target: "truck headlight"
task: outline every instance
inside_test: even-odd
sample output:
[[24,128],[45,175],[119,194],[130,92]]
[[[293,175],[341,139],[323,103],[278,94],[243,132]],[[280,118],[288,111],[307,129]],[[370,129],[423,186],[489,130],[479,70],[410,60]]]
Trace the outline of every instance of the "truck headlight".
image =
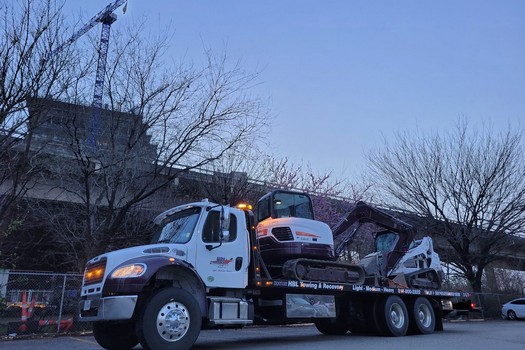
[[113,272],[110,277],[113,278],[133,278],[142,276],[145,273],[146,269],[146,265],[144,264],[130,264],[132,265],[127,265],[120,267]]

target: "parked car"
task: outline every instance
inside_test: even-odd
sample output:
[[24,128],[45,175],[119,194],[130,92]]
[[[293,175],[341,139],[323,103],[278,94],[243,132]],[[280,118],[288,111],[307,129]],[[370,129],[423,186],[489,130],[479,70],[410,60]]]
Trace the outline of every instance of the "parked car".
[[502,318],[512,320],[519,318],[525,318],[525,298],[519,298],[510,301],[504,304],[503,304],[501,312]]

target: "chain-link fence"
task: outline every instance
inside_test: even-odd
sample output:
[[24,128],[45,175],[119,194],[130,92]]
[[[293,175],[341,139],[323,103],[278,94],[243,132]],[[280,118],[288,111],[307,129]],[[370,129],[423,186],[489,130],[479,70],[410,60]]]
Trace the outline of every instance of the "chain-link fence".
[[77,322],[77,307],[79,299],[79,293],[82,282],[82,274],[61,274],[37,272],[27,272],[0,270],[0,336],[41,333],[55,333],[90,330],[91,324]]

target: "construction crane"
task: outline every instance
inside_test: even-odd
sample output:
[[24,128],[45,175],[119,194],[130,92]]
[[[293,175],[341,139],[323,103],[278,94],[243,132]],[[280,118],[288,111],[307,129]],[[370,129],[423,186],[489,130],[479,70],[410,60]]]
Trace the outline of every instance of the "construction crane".
[[54,50],[50,51],[46,57],[47,60],[73,43],[79,38],[85,34],[99,23],[103,24],[99,46],[97,67],[92,104],[92,123],[89,144],[92,148],[92,150],[96,149],[96,145],[99,127],[98,124],[100,119],[102,107],[102,99],[109,41],[110,31],[111,24],[116,21],[116,15],[112,12],[127,2],[127,0],[117,0],[108,5],[68,39]]

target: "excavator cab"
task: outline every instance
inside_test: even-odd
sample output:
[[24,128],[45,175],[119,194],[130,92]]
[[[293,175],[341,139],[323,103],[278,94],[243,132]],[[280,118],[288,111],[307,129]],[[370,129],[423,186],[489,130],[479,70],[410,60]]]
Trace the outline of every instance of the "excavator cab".
[[306,193],[282,190],[275,190],[258,199],[256,211],[257,227],[257,237],[259,242],[261,255],[266,263],[270,265],[281,265],[287,260],[299,258],[305,258],[327,260],[333,260],[334,256],[332,232],[327,224],[315,220],[311,198]]
[[399,235],[397,233],[390,231],[384,231],[376,233],[375,238],[375,252],[389,252],[393,250],[396,244],[399,239]]
[[275,190],[260,198],[257,204],[257,220],[260,222],[269,218],[275,219],[280,218],[293,217],[314,220],[313,207],[311,198],[307,194],[303,193],[280,190]]
[[400,239],[399,234],[390,230],[384,230],[373,233],[374,241],[374,247],[372,252],[361,259],[360,263],[363,267],[367,275],[372,276],[377,276],[386,277],[387,271],[387,263],[391,255]]
[[273,279],[283,277],[298,280],[307,280],[361,284],[364,279],[364,273],[361,266],[353,264],[343,264],[334,261],[335,257],[333,235],[329,226],[325,223],[315,220],[311,198],[306,193],[281,190],[275,190],[262,197],[257,204],[257,235],[260,255],[269,274]]

